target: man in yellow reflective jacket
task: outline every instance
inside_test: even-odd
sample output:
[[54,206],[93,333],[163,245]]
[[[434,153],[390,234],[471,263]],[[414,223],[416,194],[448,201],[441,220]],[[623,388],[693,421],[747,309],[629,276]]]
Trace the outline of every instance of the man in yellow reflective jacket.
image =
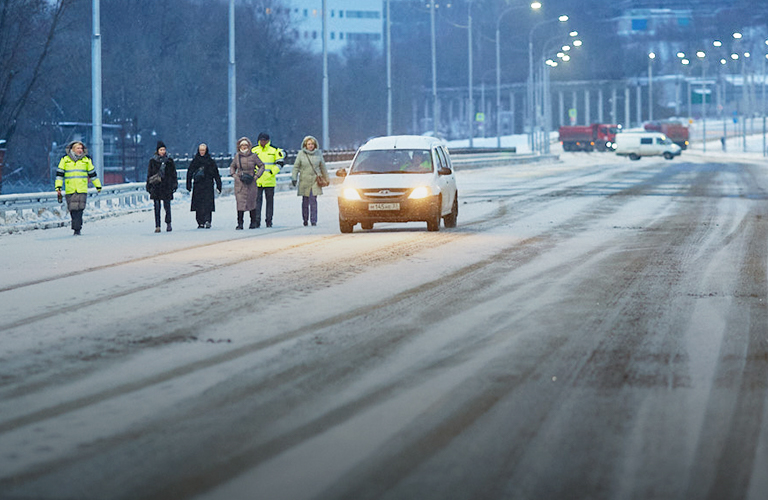
[[285,154],[283,150],[272,146],[270,140],[270,136],[263,132],[258,135],[257,145],[252,148],[252,152],[255,153],[264,164],[265,168],[264,172],[256,181],[257,187],[256,212],[256,227],[260,227],[262,201],[265,196],[266,204],[265,222],[267,227],[272,227],[274,199],[274,194],[276,183],[276,177],[284,163]]
[[87,150],[81,141],[73,141],[66,146],[65,150],[66,154],[60,161],[56,173],[55,187],[60,203],[62,199],[61,189],[64,187],[68,209],[71,216],[71,226],[75,235],[80,235],[83,221],[83,214],[86,204],[89,179],[99,193],[102,186],[91,160],[87,155]]

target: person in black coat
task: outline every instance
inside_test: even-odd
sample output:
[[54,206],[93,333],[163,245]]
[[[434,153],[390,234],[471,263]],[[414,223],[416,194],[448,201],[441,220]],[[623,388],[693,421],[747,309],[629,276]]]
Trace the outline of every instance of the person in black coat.
[[154,202],[155,224],[155,233],[161,232],[161,201],[165,211],[165,220],[168,232],[172,231],[171,220],[171,202],[174,193],[178,187],[177,173],[173,159],[168,156],[166,146],[162,141],[158,141],[156,153],[149,161],[146,186],[151,198]]
[[222,190],[222,182],[217,165],[210,155],[207,145],[203,143],[199,145],[198,152],[190,164],[187,172],[186,183],[187,190],[192,192],[191,199],[191,211],[195,211],[198,228],[211,228],[212,212],[215,211],[214,181],[219,194]]

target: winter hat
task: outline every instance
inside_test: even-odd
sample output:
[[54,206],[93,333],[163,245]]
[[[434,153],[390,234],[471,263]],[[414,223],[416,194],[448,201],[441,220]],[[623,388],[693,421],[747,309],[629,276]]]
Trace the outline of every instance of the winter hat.
[[266,133],[265,132],[261,132],[258,136],[257,141],[261,141],[263,139],[268,141],[270,140],[270,136]]
[[166,146],[163,141],[157,141],[157,144],[156,151],[159,151],[160,148],[165,148]]

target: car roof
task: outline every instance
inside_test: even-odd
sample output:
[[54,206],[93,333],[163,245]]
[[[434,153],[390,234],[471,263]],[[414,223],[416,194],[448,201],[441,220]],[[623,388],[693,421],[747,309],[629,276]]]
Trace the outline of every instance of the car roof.
[[435,146],[443,144],[441,140],[433,137],[412,135],[399,135],[397,136],[388,136],[373,138],[360,147],[361,151],[370,150],[412,149],[423,149],[428,150]]

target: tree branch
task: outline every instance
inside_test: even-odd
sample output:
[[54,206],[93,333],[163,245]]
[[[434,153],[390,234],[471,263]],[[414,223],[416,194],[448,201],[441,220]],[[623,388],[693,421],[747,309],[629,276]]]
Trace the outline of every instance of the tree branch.
[[17,120],[23,109],[40,75],[42,66],[49,52],[56,33],[57,26],[67,7],[71,4],[73,0],[58,0],[54,12],[49,30],[42,50],[37,60],[31,77],[27,84],[25,89],[21,96],[13,107],[4,129],[0,129],[0,136],[9,141],[16,129]]

